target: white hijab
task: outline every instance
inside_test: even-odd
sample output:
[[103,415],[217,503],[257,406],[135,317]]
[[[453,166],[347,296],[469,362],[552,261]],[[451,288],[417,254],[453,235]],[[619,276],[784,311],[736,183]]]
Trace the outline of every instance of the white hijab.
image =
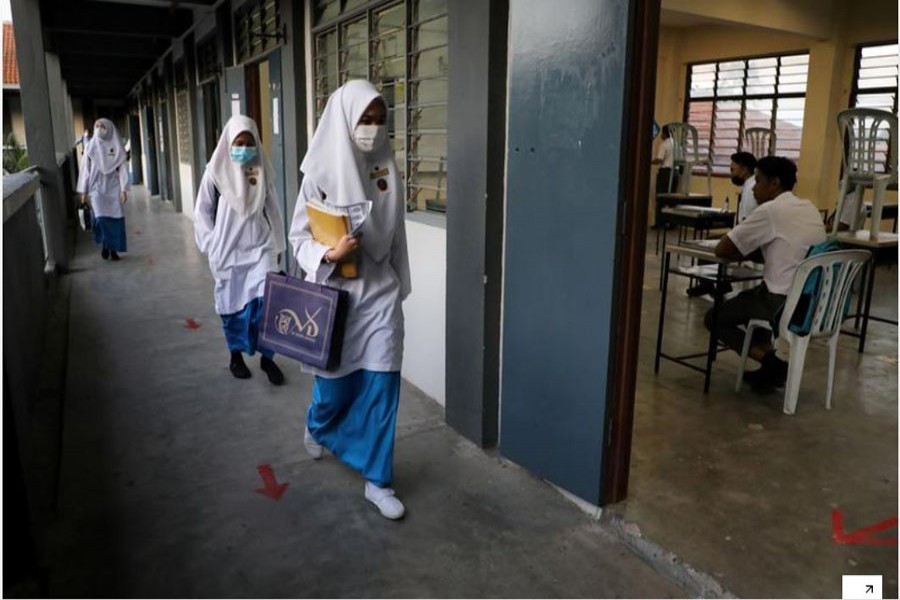
[[[222,199],[241,217],[254,214],[261,209],[265,200],[268,185],[274,181],[274,171],[260,144],[260,137],[256,123],[249,117],[242,115],[234,115],[227,121],[215,149],[207,166],[207,170]],[[230,150],[232,143],[242,132],[248,132],[253,136],[257,150],[257,160],[243,166],[231,159]]]
[[[369,200],[373,201],[372,211],[363,227],[363,249],[377,262],[381,262],[389,253],[395,227],[403,206],[402,184],[389,141],[369,153],[364,153],[356,147],[353,138],[355,128],[369,104],[376,98],[383,98],[370,82],[363,80],[352,80],[338,88],[330,97],[301,166],[301,170],[324,193],[326,202],[335,206],[345,206]],[[386,184],[386,191],[376,186],[381,178]]]
[[98,134],[93,137],[86,150],[87,154],[93,163],[97,165],[105,175],[111,174],[126,161],[126,152],[120,137],[113,122],[108,119],[102,118],[96,121],[105,125],[107,131],[102,137]]

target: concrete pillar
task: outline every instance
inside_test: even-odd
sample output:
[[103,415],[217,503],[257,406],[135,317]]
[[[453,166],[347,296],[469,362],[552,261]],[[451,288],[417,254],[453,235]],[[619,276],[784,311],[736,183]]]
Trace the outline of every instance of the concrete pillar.
[[501,264],[503,231],[503,217],[508,1],[504,0],[455,0],[448,4],[449,30],[448,185],[453,204],[447,215],[446,420],[457,431],[481,446],[494,446],[498,439]]
[[47,267],[65,272],[69,266],[65,240],[65,199],[62,176],[57,166],[52,105],[60,99],[51,95],[43,41],[41,12],[39,2],[32,0],[11,0],[11,8],[15,25],[14,29],[20,78],[21,94],[30,165],[38,167],[42,186],[40,200],[48,258]]

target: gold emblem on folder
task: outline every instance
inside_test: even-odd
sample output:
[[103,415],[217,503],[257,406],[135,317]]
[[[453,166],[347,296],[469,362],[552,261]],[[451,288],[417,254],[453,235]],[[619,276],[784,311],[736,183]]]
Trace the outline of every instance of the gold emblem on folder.
[[292,335],[298,337],[314,340],[319,336],[319,326],[315,320],[322,308],[320,308],[310,315],[309,311],[304,308],[305,321],[301,320],[297,313],[289,309],[281,309],[275,316],[275,323],[276,331],[282,335]]

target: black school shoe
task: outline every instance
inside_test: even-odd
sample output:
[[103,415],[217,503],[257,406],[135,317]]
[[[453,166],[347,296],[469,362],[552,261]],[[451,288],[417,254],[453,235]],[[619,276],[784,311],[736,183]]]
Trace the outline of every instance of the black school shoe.
[[773,351],[764,357],[760,369],[744,373],[743,380],[749,384],[755,393],[770,393],[785,386],[788,373],[788,363],[778,358]]
[[246,379],[250,378],[252,374],[246,365],[240,352],[232,352],[229,368],[234,377],[240,379]]
[[110,251],[110,260],[114,261],[118,261],[120,260],[120,256],[114,251]]
[[260,368],[266,373],[269,380],[273,385],[282,385],[284,382],[284,376],[282,372],[272,359],[263,356],[260,360]]
[[102,259],[107,260],[109,259],[109,250],[106,248],[102,248],[101,253],[101,255]]

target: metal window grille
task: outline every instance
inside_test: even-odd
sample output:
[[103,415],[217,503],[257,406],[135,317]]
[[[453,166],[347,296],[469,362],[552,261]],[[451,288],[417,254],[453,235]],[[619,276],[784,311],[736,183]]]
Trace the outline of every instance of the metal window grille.
[[731,154],[743,149],[745,129],[752,127],[764,127],[774,130],[777,138],[775,152],[799,162],[809,64],[809,53],[739,58],[714,62],[689,64],[684,119],[698,129],[700,151],[711,158],[714,174],[728,174]]
[[219,74],[220,70],[219,60],[216,42],[216,37],[213,35],[197,44],[196,49],[196,53],[198,80],[199,85],[214,79]]
[[265,53],[274,48],[284,41],[285,36],[277,0],[252,0],[241,6],[235,15],[236,62],[241,63]]
[[314,106],[316,122],[320,118],[330,94],[346,81],[357,78],[368,79],[379,89],[387,103],[389,139],[405,184],[408,209],[445,212],[447,203],[447,182],[446,163],[447,147],[448,55],[447,0],[407,0],[399,2],[373,2],[365,0],[317,0],[314,5]]

